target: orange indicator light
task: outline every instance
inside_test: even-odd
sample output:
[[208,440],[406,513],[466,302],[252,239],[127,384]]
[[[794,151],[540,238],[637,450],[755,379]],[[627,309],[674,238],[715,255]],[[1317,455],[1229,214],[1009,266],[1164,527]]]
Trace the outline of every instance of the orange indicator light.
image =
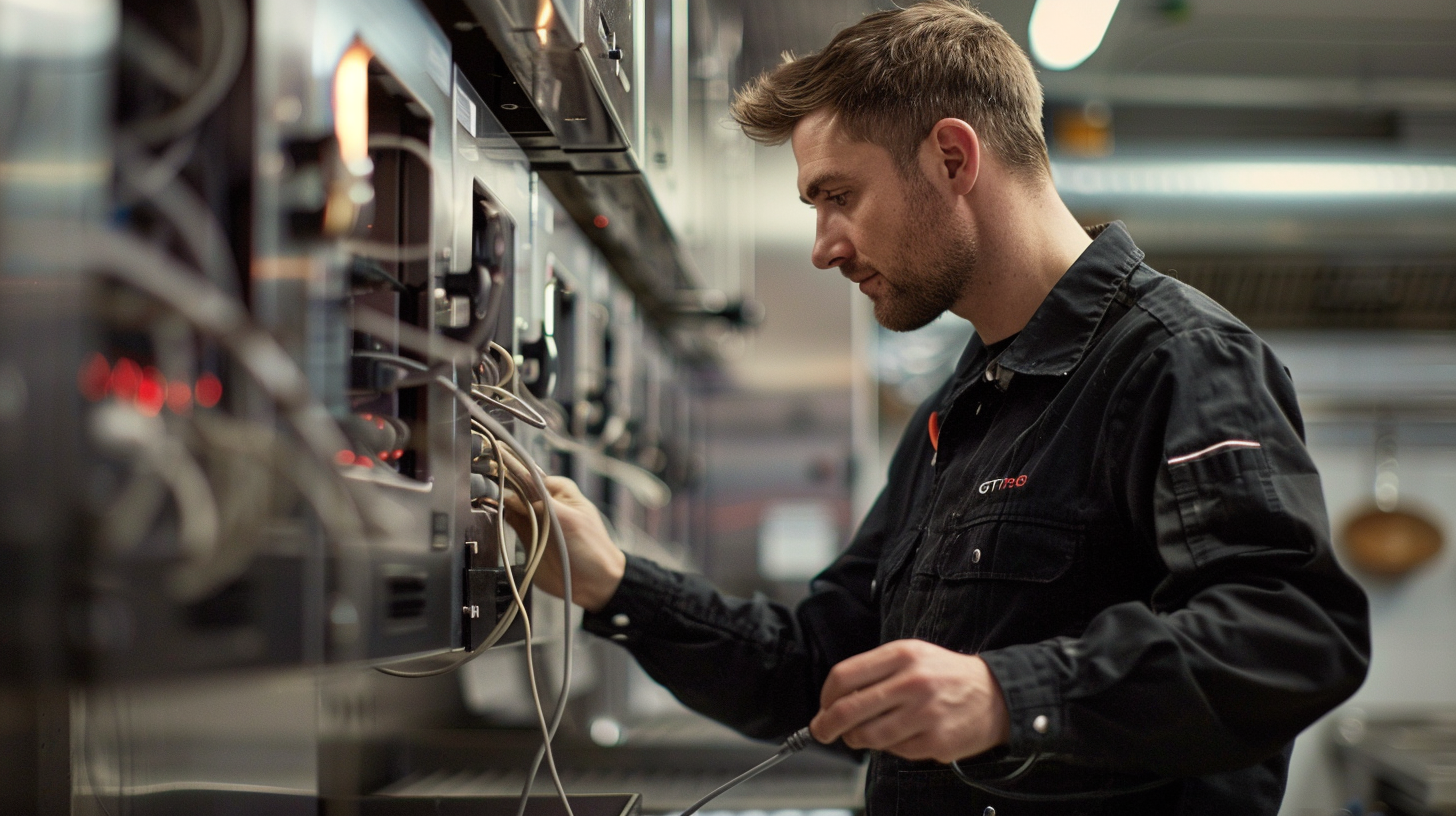
[[368,65],[374,54],[365,46],[357,42],[344,53],[334,74],[333,91],[335,133],[343,162],[350,171],[358,175],[367,174],[369,165],[368,144],[369,133],[368,118]]

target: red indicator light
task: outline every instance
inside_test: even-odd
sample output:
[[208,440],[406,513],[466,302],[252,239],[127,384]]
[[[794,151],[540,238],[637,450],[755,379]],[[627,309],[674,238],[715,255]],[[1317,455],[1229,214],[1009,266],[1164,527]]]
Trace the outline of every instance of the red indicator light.
[[356,458],[355,463],[358,466],[368,469],[373,467],[374,465],[372,460],[366,456],[361,456]]
[[192,404],[192,395],[191,390],[186,383],[179,381],[169,381],[166,387],[166,404],[171,411],[177,414],[184,414],[189,412]]
[[610,222],[607,216],[603,215],[597,215],[592,222],[594,226],[600,229],[604,229],[608,226]]
[[402,449],[397,449],[392,452],[391,458],[395,460],[399,460],[402,456],[404,452]]
[[114,365],[109,378],[109,389],[111,393],[121,400],[129,401],[135,399],[142,379],[142,372],[140,366],[130,359],[122,358]]
[[381,461],[388,461],[390,457],[389,451],[380,451],[377,456]]
[[111,372],[111,368],[104,356],[99,353],[94,353],[83,366],[78,376],[78,383],[82,396],[93,402],[103,399],[107,394]]
[[382,430],[386,427],[386,423],[383,419],[379,418],[375,418],[374,422],[376,429]]
[[195,398],[198,405],[205,408],[211,408],[218,404],[222,396],[223,387],[219,379],[211,373],[203,373],[198,379],[195,386]]
[[342,466],[346,466],[356,464],[356,456],[351,450],[340,450],[334,457],[336,462]]
[[160,371],[154,367],[148,367],[143,371],[136,393],[136,405],[141,412],[149,416],[155,416],[159,414],[166,400],[166,391],[167,383]]

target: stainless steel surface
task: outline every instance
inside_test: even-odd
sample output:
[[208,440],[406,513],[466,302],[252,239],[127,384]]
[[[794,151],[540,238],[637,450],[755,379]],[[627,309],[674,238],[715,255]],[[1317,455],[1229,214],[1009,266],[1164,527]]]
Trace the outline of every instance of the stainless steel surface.
[[1432,816],[1456,812],[1456,712],[1447,710],[1408,715],[1366,718],[1359,714],[1347,714],[1337,724],[1335,741],[1355,779],[1355,785],[1365,789],[1359,792],[1373,800],[1383,800],[1403,814],[1414,816]]

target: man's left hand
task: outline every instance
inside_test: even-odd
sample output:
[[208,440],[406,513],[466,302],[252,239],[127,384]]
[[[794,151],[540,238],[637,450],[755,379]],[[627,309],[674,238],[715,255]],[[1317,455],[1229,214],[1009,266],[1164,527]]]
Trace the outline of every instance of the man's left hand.
[[1001,688],[981,657],[959,653],[919,640],[897,640],[840,662],[830,672],[821,693],[821,709],[809,726],[815,739],[825,744],[841,738],[852,748],[884,751],[912,760],[932,759],[944,763],[982,753],[1009,740],[1009,719]]

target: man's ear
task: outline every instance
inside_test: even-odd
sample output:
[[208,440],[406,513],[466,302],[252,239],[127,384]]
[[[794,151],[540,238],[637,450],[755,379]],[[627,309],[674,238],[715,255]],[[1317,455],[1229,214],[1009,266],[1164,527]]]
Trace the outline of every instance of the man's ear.
[[945,118],[936,123],[927,138],[927,144],[934,166],[932,178],[948,185],[950,192],[957,196],[965,196],[973,188],[978,177],[982,158],[980,141],[977,133],[966,121],[954,118]]

